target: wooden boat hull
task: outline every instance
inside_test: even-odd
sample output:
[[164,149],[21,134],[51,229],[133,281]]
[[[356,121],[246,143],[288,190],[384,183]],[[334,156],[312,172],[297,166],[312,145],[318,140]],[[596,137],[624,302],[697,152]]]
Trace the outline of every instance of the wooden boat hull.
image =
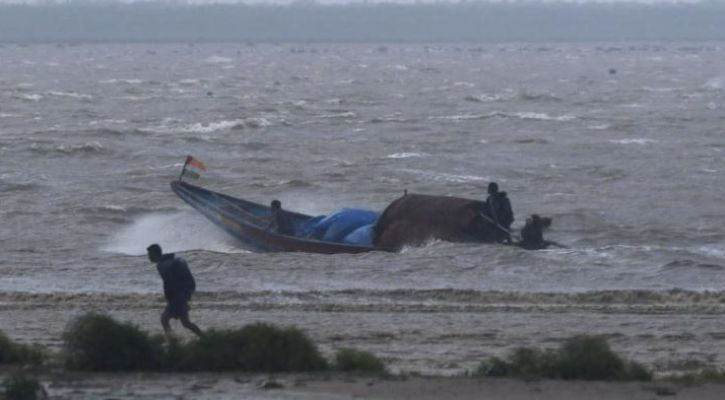
[[[244,247],[252,251],[269,252],[301,252],[326,254],[359,253],[385,249],[377,249],[373,247],[323,241],[300,237],[277,234],[266,229],[271,212],[268,206],[215,192],[181,181],[172,181],[170,185],[173,191],[183,200],[197,210],[212,222],[239,240]],[[313,216],[293,212],[289,213],[297,225],[301,224]]]

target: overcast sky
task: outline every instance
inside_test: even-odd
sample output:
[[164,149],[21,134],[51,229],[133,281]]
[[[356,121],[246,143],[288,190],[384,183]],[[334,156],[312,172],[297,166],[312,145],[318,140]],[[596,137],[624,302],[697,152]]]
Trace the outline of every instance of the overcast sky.
[[[150,1],[159,1],[183,4],[185,3],[202,4],[224,3],[225,4],[236,3],[257,4],[261,3],[276,4],[287,4],[295,2],[311,2],[323,4],[343,4],[368,2],[373,3],[403,3],[407,4],[419,2],[457,2],[460,0],[80,0],[80,2],[84,1],[98,3],[105,3],[122,2],[126,3]],[[560,2],[583,3],[633,3],[631,2],[656,4],[657,3],[696,3],[702,0],[532,0],[519,0],[523,2]],[[23,3],[27,4],[50,3],[56,2],[61,3],[68,1],[73,3],[73,0],[0,0],[0,4],[14,4]],[[507,0],[477,0],[483,2],[499,2]],[[475,0],[464,0],[468,2],[472,2]]]

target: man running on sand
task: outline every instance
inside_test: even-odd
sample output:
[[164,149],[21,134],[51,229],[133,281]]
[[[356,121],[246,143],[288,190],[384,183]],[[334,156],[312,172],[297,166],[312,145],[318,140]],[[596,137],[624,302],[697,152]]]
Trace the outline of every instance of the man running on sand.
[[194,279],[184,259],[175,257],[173,253],[163,255],[161,247],[157,244],[152,244],[147,249],[148,257],[151,262],[155,263],[158,271],[163,281],[164,294],[167,301],[167,305],[161,316],[161,323],[167,336],[171,335],[170,319],[179,319],[184,327],[190,330],[199,337],[203,337],[203,333],[198,326],[191,322],[188,315],[189,309],[188,303],[196,288]]

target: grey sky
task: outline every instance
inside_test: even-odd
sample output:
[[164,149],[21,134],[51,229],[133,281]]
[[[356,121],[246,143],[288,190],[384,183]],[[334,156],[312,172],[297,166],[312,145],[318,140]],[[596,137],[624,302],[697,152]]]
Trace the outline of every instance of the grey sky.
[[[296,2],[327,4],[340,4],[361,3],[365,2],[374,3],[399,3],[403,4],[439,2],[457,2],[460,0],[173,0],[169,1],[164,1],[168,3],[189,4],[232,4],[236,3],[255,4],[267,3],[268,4],[288,4]],[[650,4],[665,3],[697,3],[703,0],[538,0],[544,2],[596,3],[646,3]],[[63,3],[69,0],[0,0],[0,4],[26,4]],[[162,1],[160,0],[85,0],[90,3],[128,3],[150,1]],[[478,0],[482,2],[500,2],[506,0]],[[521,0],[521,2],[526,2],[529,0]]]

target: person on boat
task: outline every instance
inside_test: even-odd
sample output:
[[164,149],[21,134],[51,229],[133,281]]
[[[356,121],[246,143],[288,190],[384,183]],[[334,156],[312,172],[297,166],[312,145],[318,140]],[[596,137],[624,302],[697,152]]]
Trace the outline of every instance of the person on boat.
[[295,232],[294,223],[289,213],[282,209],[281,202],[275,199],[270,203],[271,211],[270,221],[267,230],[280,234],[294,236]]
[[189,302],[196,288],[195,280],[189,269],[185,260],[179,257],[175,257],[174,253],[163,254],[161,247],[157,244],[153,244],[147,247],[147,252],[149,260],[155,264],[163,282],[164,295],[168,303],[161,316],[161,323],[165,333],[168,337],[171,334],[170,319],[179,319],[182,325],[201,338],[204,335],[200,328],[195,324],[189,320]]
[[490,182],[488,185],[488,196],[486,200],[483,212],[496,224],[498,229],[501,231],[503,240],[507,243],[511,243],[510,227],[514,220],[514,216],[511,205],[506,192],[499,192],[498,184],[495,182]]
[[552,243],[545,240],[543,236],[543,231],[551,225],[551,218],[541,217],[537,214],[533,214],[526,222],[524,227],[521,230],[521,242],[517,243],[521,247],[528,250],[534,250],[545,249]]

